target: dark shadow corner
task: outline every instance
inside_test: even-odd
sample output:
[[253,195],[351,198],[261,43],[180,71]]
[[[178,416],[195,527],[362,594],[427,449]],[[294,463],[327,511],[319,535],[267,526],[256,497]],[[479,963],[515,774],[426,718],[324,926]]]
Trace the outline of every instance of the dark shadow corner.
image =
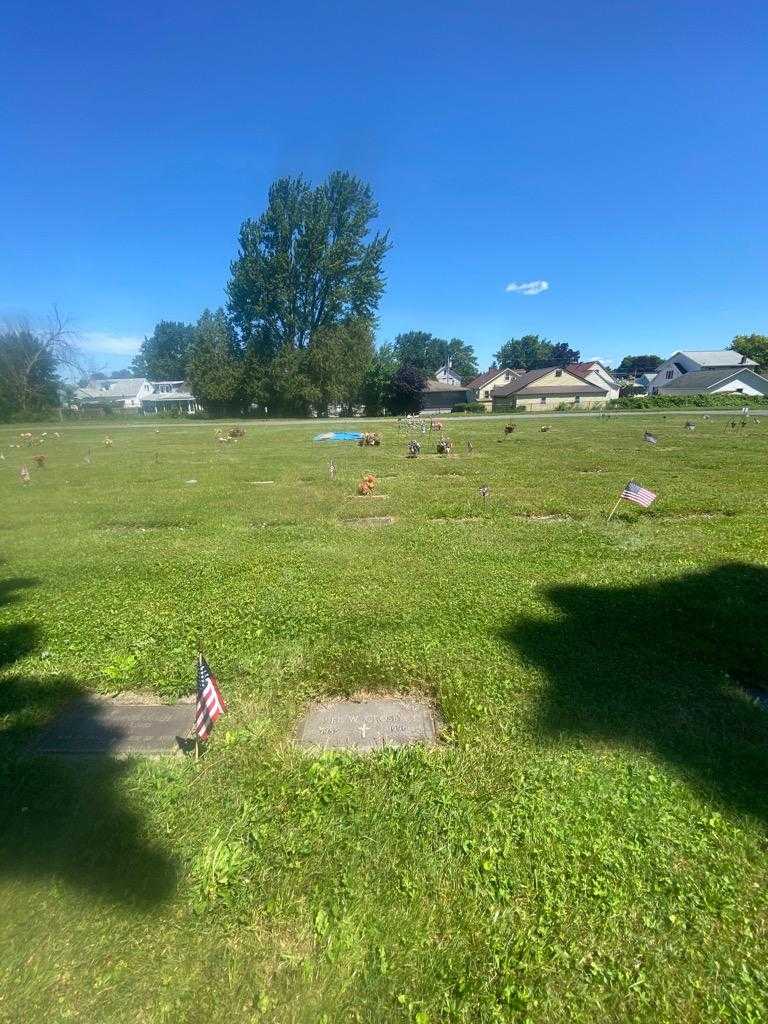
[[740,812],[768,820],[768,713],[747,696],[745,689],[768,690],[768,568],[740,563],[726,564],[669,580],[629,587],[555,586],[545,593],[559,614],[556,618],[514,620],[502,636],[527,661],[543,669],[550,681],[540,709],[542,729],[555,737],[580,736],[649,750],[677,768],[702,794]]

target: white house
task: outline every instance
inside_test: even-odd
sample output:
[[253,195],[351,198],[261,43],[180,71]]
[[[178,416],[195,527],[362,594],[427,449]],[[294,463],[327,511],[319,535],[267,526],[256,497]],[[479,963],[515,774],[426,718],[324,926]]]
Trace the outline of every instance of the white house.
[[492,407],[492,394],[495,388],[504,386],[523,375],[525,371],[504,367],[499,369],[493,368],[471,380],[466,386],[472,392],[472,399],[483,403],[489,412]]
[[732,370],[742,367],[755,369],[758,364],[753,360],[733,350],[725,350],[699,351],[678,351],[674,353],[657,368],[653,388],[665,387],[667,383],[686,373],[714,370]]
[[197,401],[184,381],[178,380],[174,381],[165,381],[149,382],[152,389],[151,394],[142,399],[142,413],[149,414],[171,411],[189,414],[199,411],[203,408]]
[[608,399],[615,399],[619,397],[620,385],[607,368],[598,359],[585,362],[572,363],[567,366],[568,371],[601,389],[606,390]]
[[442,384],[448,384],[461,389],[461,380],[459,376],[452,368],[450,360],[438,369],[433,376],[435,380]]
[[693,395],[735,393],[753,397],[758,396],[768,396],[768,380],[747,366],[729,369],[713,369],[688,372],[663,383],[658,387],[655,383],[653,390],[660,395]]
[[98,407],[109,406],[137,413],[156,413],[161,411],[176,410],[183,413],[190,414],[202,408],[183,381],[151,381],[145,378],[92,378],[87,385],[77,388],[74,395],[74,404],[83,407]]
[[142,405],[142,400],[152,394],[152,384],[145,378],[120,378],[116,379],[100,378],[92,378],[87,385],[77,388],[73,399],[77,405],[92,406],[112,405],[126,410],[139,411]]

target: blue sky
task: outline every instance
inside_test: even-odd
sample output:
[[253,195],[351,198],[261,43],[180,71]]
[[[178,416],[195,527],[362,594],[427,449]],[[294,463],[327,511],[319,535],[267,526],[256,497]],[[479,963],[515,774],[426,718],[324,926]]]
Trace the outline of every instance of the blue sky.
[[[370,180],[395,245],[386,262],[388,284],[380,310],[379,340],[413,328],[472,342],[483,366],[503,340],[529,332],[567,341],[585,356],[618,360],[624,353],[725,346],[735,333],[768,332],[768,4],[683,2],[431,3],[144,3],[40,3],[5,0],[0,45],[0,313],[43,316],[55,302],[78,327],[95,366],[120,367],[159,318],[193,320],[205,306],[221,305],[239,223],[262,210],[269,183],[277,176],[302,172],[313,181],[340,167]],[[537,295],[505,290],[509,283],[549,282]]]

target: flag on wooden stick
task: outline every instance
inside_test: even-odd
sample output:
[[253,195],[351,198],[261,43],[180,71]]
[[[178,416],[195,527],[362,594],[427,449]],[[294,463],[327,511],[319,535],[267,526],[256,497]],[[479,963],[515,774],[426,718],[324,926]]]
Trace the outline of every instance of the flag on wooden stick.
[[205,742],[209,737],[215,722],[227,709],[215,677],[203,656],[199,653],[197,671],[197,704],[194,730],[197,737]]

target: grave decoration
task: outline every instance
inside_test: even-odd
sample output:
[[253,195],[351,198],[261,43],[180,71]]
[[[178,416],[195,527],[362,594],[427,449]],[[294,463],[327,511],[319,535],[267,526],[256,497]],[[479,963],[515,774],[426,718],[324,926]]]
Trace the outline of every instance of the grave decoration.
[[377,485],[377,478],[371,474],[368,474],[362,478],[357,487],[357,494],[360,496],[366,496],[372,494]]
[[437,445],[437,453],[441,455],[448,455],[451,453],[453,445],[449,437],[442,437]]
[[380,446],[381,442],[381,438],[379,434],[372,432],[364,432],[358,441],[358,446]]
[[417,458],[421,451],[421,446],[419,442],[415,440],[409,442],[407,449],[407,458]]

